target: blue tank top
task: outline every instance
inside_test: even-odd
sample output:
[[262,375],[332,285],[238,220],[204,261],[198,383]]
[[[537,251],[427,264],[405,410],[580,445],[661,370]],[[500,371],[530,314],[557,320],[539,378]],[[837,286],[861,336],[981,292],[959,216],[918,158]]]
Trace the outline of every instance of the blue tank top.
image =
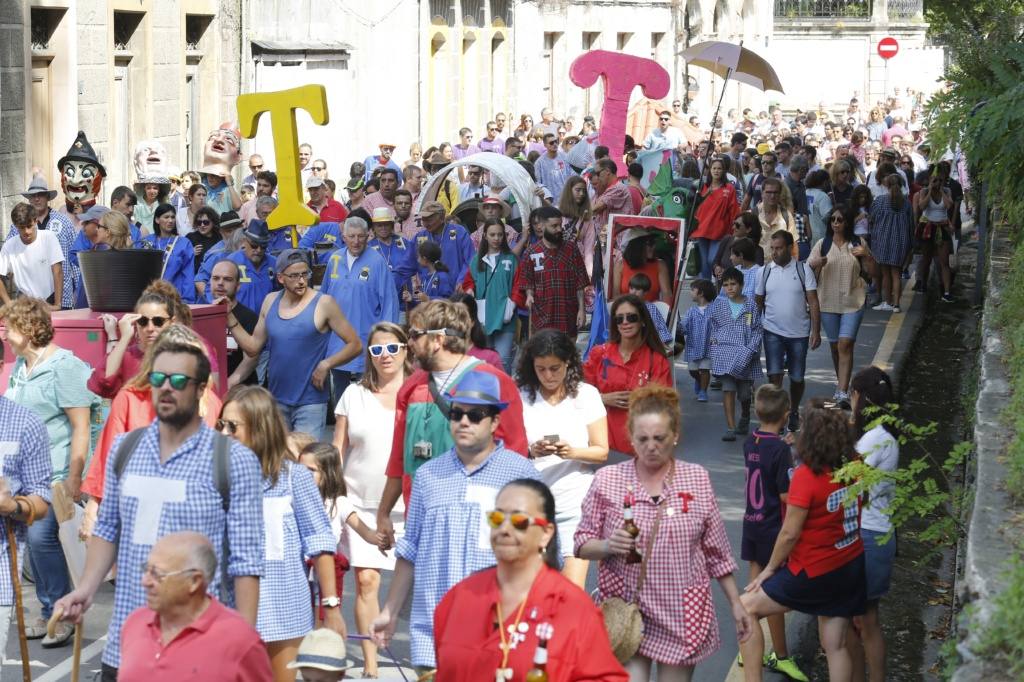
[[294,318],[284,319],[279,316],[279,306],[283,291],[273,302],[266,319],[270,360],[268,370],[268,388],[281,405],[294,407],[328,402],[327,390],[317,390],[312,383],[312,375],[317,365],[325,356],[331,330],[321,333],[315,326],[315,311],[322,294],[316,293],[312,301]]

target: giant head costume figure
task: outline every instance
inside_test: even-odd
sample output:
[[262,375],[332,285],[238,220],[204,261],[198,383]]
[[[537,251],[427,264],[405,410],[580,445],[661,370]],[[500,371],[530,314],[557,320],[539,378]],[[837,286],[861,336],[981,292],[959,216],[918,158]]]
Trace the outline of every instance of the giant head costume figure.
[[61,175],[61,185],[65,198],[68,213],[77,214],[82,212],[95,204],[106,174],[105,169],[98,159],[84,132],[79,130],[78,136],[66,155],[57,161],[57,165]]
[[134,188],[139,200],[149,205],[154,203],[153,199],[147,198],[146,185],[157,185],[156,202],[165,202],[170,190],[170,183],[167,167],[167,152],[162,143],[154,139],[142,141],[136,145],[134,156],[134,167],[137,178]]
[[204,165],[198,172],[217,176],[223,178],[230,174],[232,169],[239,163],[241,159],[239,131],[231,127],[230,123],[223,123],[220,127],[212,132],[204,146]]

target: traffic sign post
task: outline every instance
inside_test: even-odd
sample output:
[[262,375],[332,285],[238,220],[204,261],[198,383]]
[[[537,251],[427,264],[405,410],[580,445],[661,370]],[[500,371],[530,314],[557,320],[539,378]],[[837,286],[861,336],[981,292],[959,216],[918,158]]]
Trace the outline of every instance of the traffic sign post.
[[876,49],[878,54],[883,60],[885,64],[885,84],[884,88],[886,98],[889,94],[889,60],[897,54],[899,50],[899,43],[893,36],[886,36],[879,41]]

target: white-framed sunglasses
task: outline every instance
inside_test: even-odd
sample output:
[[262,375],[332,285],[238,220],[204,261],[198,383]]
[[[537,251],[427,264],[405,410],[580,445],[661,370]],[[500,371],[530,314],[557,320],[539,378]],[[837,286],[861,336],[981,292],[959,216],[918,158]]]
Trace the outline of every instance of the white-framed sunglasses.
[[388,343],[386,344],[374,344],[369,346],[368,349],[372,357],[380,357],[385,354],[392,356],[397,355],[402,348],[406,347],[406,344],[402,343]]

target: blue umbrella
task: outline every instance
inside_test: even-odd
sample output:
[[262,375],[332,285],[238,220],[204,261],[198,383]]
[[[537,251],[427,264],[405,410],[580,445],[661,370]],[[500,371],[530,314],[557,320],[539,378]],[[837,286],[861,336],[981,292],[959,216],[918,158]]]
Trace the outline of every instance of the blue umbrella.
[[594,302],[590,332],[587,347],[583,355],[585,361],[592,349],[596,346],[607,342],[609,334],[609,326],[608,311],[602,283],[597,286],[597,291]]

